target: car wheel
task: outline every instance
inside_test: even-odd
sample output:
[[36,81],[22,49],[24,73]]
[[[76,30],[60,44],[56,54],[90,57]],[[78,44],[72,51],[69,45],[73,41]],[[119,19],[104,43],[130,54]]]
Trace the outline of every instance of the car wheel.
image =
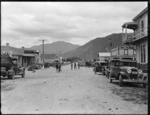
[[120,73],[119,78],[119,86],[122,87],[123,81],[122,75]]
[[108,78],[108,73],[106,73],[106,77]]
[[[144,77],[143,81],[147,81],[147,77]],[[146,88],[146,83],[143,83],[143,87]]]
[[15,74],[14,71],[12,75],[8,75],[8,79],[14,79]]
[[146,88],[146,83],[143,83],[143,88]]
[[103,75],[105,75],[105,72],[103,72]]
[[109,73],[109,82],[112,83],[111,73],[110,75]]

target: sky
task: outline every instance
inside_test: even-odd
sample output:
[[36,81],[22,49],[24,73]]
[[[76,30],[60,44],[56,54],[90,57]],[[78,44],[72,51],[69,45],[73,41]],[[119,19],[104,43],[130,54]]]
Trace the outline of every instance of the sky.
[[113,33],[122,33],[122,25],[126,22],[131,22],[134,17],[138,14],[145,8],[147,7],[147,2],[1,2],[1,45],[5,45],[9,42],[10,46],[21,48],[19,47],[29,47],[41,44],[41,40],[44,39],[46,43],[50,43],[58,41],[63,41],[68,42],[74,44],[83,45],[88,42],[98,37],[104,37]]

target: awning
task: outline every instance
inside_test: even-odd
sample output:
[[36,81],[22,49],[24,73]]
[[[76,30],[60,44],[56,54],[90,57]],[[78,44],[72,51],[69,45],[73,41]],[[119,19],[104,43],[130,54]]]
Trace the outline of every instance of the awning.
[[134,29],[134,30],[138,28],[138,24],[135,22],[127,22],[123,24],[122,27],[125,28]]

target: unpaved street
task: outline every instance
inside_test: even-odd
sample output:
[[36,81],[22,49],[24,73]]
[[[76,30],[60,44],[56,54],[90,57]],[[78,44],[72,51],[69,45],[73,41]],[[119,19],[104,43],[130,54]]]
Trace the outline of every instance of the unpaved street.
[[104,76],[100,75],[95,75],[92,68],[87,68],[83,67],[79,69],[73,70],[70,69],[70,65],[62,67],[62,73],[56,73],[55,68],[51,68],[38,70],[34,73],[31,71],[26,71],[26,77],[22,78],[18,75],[14,80],[2,79],[1,82],[1,101],[2,105],[1,110],[3,114],[16,113],[82,113],[113,114],[124,114],[122,113],[131,114],[147,114],[148,109],[147,108],[147,93],[145,88],[130,85],[126,85],[123,87],[119,87],[117,83],[109,83],[108,79]]

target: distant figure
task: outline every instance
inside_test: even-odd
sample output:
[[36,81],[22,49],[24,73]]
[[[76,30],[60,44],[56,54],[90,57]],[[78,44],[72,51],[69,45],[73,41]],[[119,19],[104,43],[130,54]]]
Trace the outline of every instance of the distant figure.
[[78,62],[76,62],[76,66],[79,70],[78,66]]
[[73,63],[71,61],[71,69],[73,69]]
[[58,70],[59,72],[62,71],[61,68],[61,63],[59,63],[58,66]]
[[80,69],[80,63],[78,63],[78,69]]
[[74,69],[76,69],[76,61],[74,64]]
[[58,64],[57,62],[55,66],[57,72],[58,69]]
[[61,65],[62,64],[58,63],[56,65],[56,71],[58,72],[63,71],[61,69]]

